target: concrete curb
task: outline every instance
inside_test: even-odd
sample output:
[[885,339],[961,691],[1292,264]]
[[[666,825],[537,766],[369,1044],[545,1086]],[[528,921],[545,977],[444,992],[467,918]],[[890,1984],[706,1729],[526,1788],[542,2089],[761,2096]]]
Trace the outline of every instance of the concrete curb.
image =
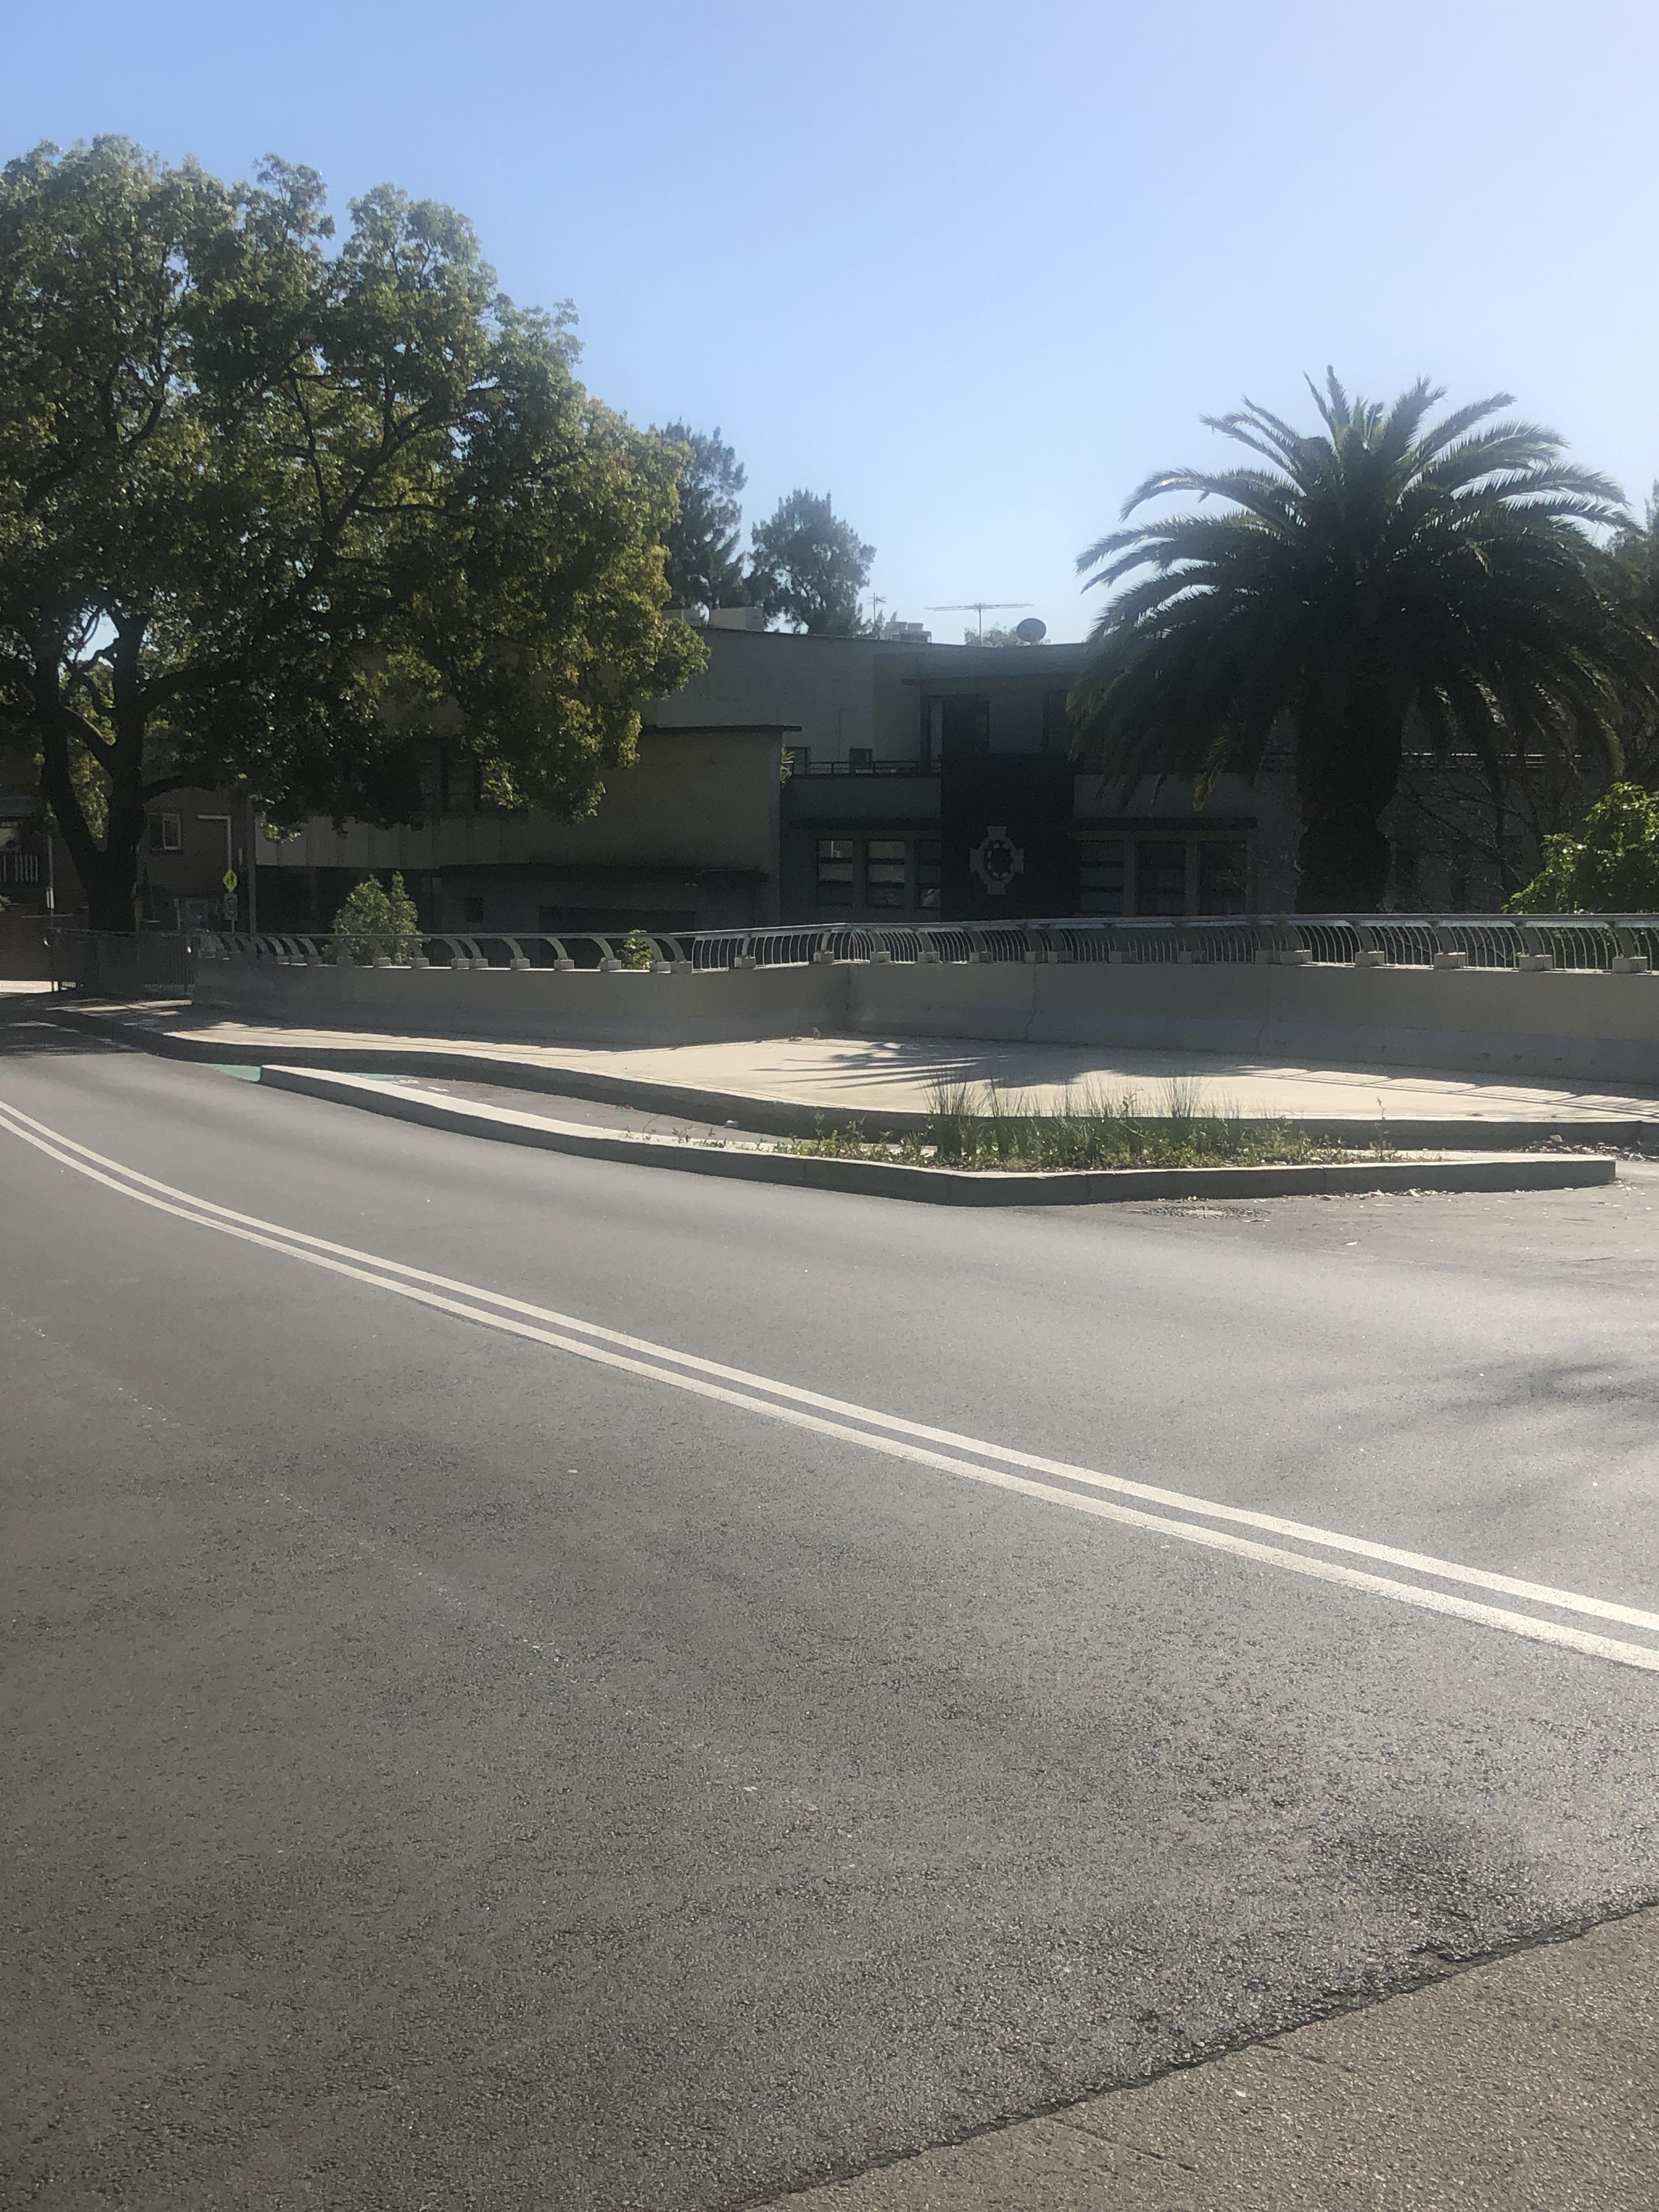
[[1106,1170],[1061,1173],[972,1172],[720,1148],[663,1138],[617,1135],[545,1121],[531,1115],[410,1091],[354,1075],[264,1063],[260,1081],[269,1086],[354,1107],[406,1122],[584,1158],[605,1159],[755,1182],[848,1192],[934,1204],[988,1206],[1101,1204],[1129,1200],[1332,1194],[1415,1190],[1462,1192],[1555,1189],[1602,1186],[1616,1180],[1612,1158],[1498,1155],[1443,1163],[1389,1161],[1311,1166]]
[[[473,1082],[726,1124],[758,1134],[805,1137],[857,1128],[873,1140],[896,1139],[922,1129],[929,1117],[923,1110],[869,1109],[766,1097],[584,1070],[546,1067],[507,1057],[417,1046],[391,1049],[343,1045],[226,1043],[161,1029],[107,1010],[54,1006],[40,1018],[167,1057],[212,1065],[233,1057],[250,1066],[278,1065],[358,1073],[401,1074]],[[1394,1148],[1493,1152],[1516,1150],[1558,1137],[1577,1146],[1659,1152],[1659,1106],[1652,1117],[1425,1118],[1290,1117],[1316,1142],[1350,1143],[1381,1136]],[[1245,1127],[1262,1127],[1264,1117],[1244,1117]]]

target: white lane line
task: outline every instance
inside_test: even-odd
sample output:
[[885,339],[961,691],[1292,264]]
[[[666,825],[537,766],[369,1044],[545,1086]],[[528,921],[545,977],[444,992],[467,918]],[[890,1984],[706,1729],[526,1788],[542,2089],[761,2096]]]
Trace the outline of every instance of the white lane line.
[[495,1330],[800,1429],[973,1481],[1430,1612],[1462,1619],[1531,1640],[1648,1671],[1659,1672],[1659,1650],[1587,1632],[1555,1621],[1481,1603],[1233,1535],[1226,1531],[1158,1516],[929,1449],[893,1436],[858,1428],[684,1372],[659,1358],[640,1358],[490,1309],[473,1286],[453,1283],[460,1298],[421,1286],[414,1271],[222,1208],[131,1171],[51,1132],[17,1109],[0,1103],[0,1126],[67,1169],[151,1209]]
[[275,1236],[283,1241],[371,1266],[380,1275],[393,1275],[678,1367],[901,1436],[1172,1510],[1232,1524],[1485,1591],[1659,1634],[1659,1613],[1534,1582],[1109,1474],[914,1421],[692,1354],[548,1308],[268,1222],[163,1183],[78,1143],[2,1101],[0,1116],[26,1126],[55,1145],[129,1182],[179,1200],[194,1211]]

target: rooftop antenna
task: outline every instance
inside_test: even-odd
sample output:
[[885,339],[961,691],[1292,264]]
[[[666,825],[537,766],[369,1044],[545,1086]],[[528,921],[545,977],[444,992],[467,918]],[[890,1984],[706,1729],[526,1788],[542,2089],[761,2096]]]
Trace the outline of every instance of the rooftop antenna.
[[976,601],[966,603],[951,603],[929,607],[928,611],[975,611],[978,619],[978,642],[983,643],[983,614],[987,611],[1006,611],[1030,605],[1030,602],[990,602]]

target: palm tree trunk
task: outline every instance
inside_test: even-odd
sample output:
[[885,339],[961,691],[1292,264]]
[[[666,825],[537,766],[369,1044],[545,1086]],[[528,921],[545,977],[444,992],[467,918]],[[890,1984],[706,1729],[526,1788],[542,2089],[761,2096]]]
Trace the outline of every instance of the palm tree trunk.
[[1304,913],[1375,912],[1380,908],[1387,889],[1390,861],[1389,842],[1379,826],[1381,816],[1396,793],[1401,763],[1401,720],[1374,690],[1353,702],[1352,711],[1332,724],[1308,713],[1301,718],[1296,776],[1303,825],[1297,855],[1300,872],[1296,910]]

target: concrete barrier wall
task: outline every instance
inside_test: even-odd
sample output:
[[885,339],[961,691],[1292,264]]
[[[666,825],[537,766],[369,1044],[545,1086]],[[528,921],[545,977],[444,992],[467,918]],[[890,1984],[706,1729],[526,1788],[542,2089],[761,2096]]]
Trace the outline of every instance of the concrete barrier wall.
[[1659,1083],[1659,978],[1652,975],[1306,966],[1082,963],[1000,967],[862,967],[853,970],[852,1024],[870,1034],[936,1036],[1208,1051],[1283,1061],[1370,1063],[1539,1077]]
[[235,962],[204,969],[197,1001],[244,1020],[418,1034],[643,1047],[836,1032],[1189,1050],[1305,1063],[1352,1062],[1542,1078],[1659,1084],[1659,978],[1650,975],[1231,964],[924,965],[866,963],[698,973],[246,967]]
[[279,966],[229,962],[204,967],[192,995],[196,1004],[241,1021],[473,1038],[641,1046],[757,1039],[846,1028],[849,968],[808,967],[703,973],[493,969],[487,970]]

